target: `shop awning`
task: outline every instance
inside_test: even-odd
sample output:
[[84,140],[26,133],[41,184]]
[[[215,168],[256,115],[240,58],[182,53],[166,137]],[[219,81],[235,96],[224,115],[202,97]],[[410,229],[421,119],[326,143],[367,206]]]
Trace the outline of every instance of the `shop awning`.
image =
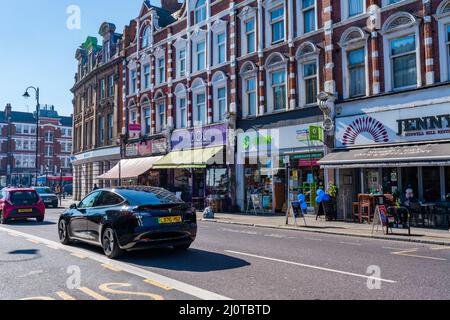
[[435,143],[433,144],[409,145],[375,148],[354,149],[339,151],[335,151],[329,154],[319,161],[320,166],[325,169],[340,168],[368,168],[372,167],[421,166],[444,165],[450,165],[450,143]]
[[127,179],[136,178],[143,174],[147,171],[153,168],[153,166],[157,161],[161,160],[162,156],[158,156],[156,157],[151,157],[131,159],[124,159],[120,161],[120,167],[119,163],[109,171],[102,175],[97,177],[98,179],[105,180],[110,180],[119,179],[119,170],[122,179]]
[[[197,149],[178,151],[174,151],[170,153],[156,163],[154,165],[154,169],[162,169],[193,168],[205,168],[209,165],[214,164],[216,156],[223,152],[225,146],[221,146],[217,147],[213,147],[201,149]],[[219,159],[224,163],[223,154]]]

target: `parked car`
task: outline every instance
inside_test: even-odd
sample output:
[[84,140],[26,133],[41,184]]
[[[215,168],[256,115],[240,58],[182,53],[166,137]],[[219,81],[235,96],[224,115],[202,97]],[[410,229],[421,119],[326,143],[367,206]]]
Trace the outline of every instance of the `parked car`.
[[0,224],[4,224],[10,221],[35,218],[40,223],[44,221],[45,215],[45,205],[36,190],[30,189],[4,188],[0,193]]
[[78,204],[74,204],[65,212],[61,215],[58,225],[59,240],[64,244],[68,244],[74,240],[102,246],[105,255],[112,259],[118,258],[124,251],[128,251],[161,247],[173,247],[179,250],[187,250],[196,239],[197,229],[196,209],[179,199],[172,193],[164,189],[153,187],[128,187],[113,189],[100,189],[92,192]]
[[59,207],[59,202],[58,197],[50,188],[46,187],[34,187],[36,188],[32,188],[37,191],[37,192],[43,201],[46,207],[50,207],[51,205],[54,209]]

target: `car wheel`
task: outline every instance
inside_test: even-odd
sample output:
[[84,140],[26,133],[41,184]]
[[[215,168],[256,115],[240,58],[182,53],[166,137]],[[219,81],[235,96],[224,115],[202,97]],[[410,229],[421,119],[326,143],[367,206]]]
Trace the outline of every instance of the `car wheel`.
[[71,241],[68,233],[68,229],[66,221],[63,219],[61,219],[58,225],[58,233],[60,241],[62,244],[66,245],[70,244]]
[[103,250],[106,256],[111,259],[115,259],[121,256],[124,250],[120,249],[117,239],[117,238],[113,229],[108,227],[104,231],[102,235],[102,244]]
[[44,218],[42,217],[38,218],[36,218],[37,223],[43,223],[44,222]]
[[192,244],[193,243],[189,243],[187,244],[186,244],[174,246],[174,249],[178,251],[185,251],[189,249]]

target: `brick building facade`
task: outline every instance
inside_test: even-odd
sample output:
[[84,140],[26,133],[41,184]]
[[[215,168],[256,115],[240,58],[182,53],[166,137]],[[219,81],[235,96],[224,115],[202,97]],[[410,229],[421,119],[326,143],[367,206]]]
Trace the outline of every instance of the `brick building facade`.
[[74,199],[79,200],[92,190],[95,184],[101,187],[111,185],[109,184],[103,185],[103,181],[98,181],[97,177],[115,165],[120,160],[120,144],[119,140],[122,128],[122,68],[121,43],[122,35],[115,32],[116,26],[110,23],[103,23],[100,28],[99,33],[102,38],[101,46],[96,37],[88,37],[84,44],[80,46],[76,53],[76,58],[78,62],[78,71],[75,77],[75,84],[72,90],[74,97],[74,134],[73,149],[74,157],[73,161],[74,169]]
[[[17,185],[29,186],[34,185],[36,173],[36,119],[34,113],[22,112],[13,111],[12,107],[9,103],[0,114],[0,129],[1,133],[0,144],[0,187],[5,187],[6,185],[19,186]],[[72,117],[59,116],[57,111],[51,106],[41,106],[40,112],[39,127],[38,154],[38,174],[41,176],[47,175],[60,176],[62,170],[63,176],[72,176],[72,167],[70,161],[72,149]]]
[[[448,91],[450,51],[450,2],[446,0],[264,0],[188,0],[179,5],[174,1],[162,1],[162,9],[144,1],[140,14],[124,29],[123,98],[123,129],[128,135],[129,157],[171,154],[184,131],[191,137],[206,128],[254,130],[257,137],[243,133],[221,143],[232,148],[245,164],[229,166],[222,175],[230,176],[228,197],[244,211],[253,189],[265,189],[266,201],[275,212],[283,208],[289,178],[284,171],[260,176],[263,169],[283,168],[286,163],[296,166],[296,192],[305,192],[305,188],[313,189],[322,183],[339,182],[341,172],[331,169],[321,170],[317,160],[332,151],[339,142],[330,137],[322,144],[305,141],[304,136],[313,126],[323,126],[323,115],[318,106],[317,93],[326,91],[333,120],[345,115],[367,112],[360,106],[372,102],[378,105],[376,110],[411,107],[430,90]],[[256,166],[248,165],[252,157],[248,141],[258,141],[274,129],[283,134],[278,158]],[[413,97],[408,105],[390,106],[390,96],[401,98]],[[138,145],[157,142],[156,153],[149,147],[141,154]],[[169,171],[157,181],[176,180],[179,174]],[[191,168],[189,183],[196,180]],[[204,183],[209,184],[208,172],[204,173]]]

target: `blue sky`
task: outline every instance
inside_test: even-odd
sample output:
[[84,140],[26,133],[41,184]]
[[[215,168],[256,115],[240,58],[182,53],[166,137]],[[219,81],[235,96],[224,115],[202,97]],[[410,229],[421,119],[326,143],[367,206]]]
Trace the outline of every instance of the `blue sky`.
[[[34,99],[25,100],[22,96],[26,87],[31,85],[40,87],[41,95],[41,104],[55,105],[60,114],[69,116],[72,112],[72,96],[69,90],[74,83],[74,75],[76,71],[75,51],[88,35],[98,35],[98,31],[102,22],[107,21],[116,24],[118,32],[122,33],[124,25],[138,15],[142,4],[142,0],[15,0],[0,0],[0,29],[2,33],[0,48],[0,111],[7,103],[11,103],[16,111],[32,111],[35,107]],[[81,10],[81,30],[70,30],[65,26],[69,16],[66,12],[69,5],[77,5]]]

